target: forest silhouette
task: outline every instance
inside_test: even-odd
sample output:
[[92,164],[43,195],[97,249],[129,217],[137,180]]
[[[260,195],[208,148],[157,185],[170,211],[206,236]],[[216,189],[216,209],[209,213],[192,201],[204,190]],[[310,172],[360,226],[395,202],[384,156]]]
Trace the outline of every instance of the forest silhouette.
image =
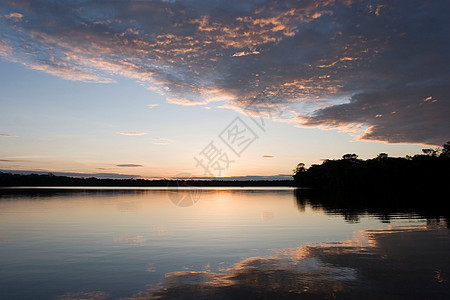
[[449,184],[450,158],[450,142],[448,142],[440,149],[422,149],[423,153],[412,156],[400,157],[390,157],[385,153],[380,153],[377,157],[365,160],[359,159],[357,154],[344,154],[341,159],[325,159],[321,165],[313,165],[306,170],[304,163],[299,163],[294,170],[294,179],[296,187],[307,187],[315,190],[340,192],[361,191],[375,193],[415,191],[414,192],[433,189],[440,191]]
[[333,160],[326,160],[320,165],[313,165],[307,170],[301,162],[294,171],[295,186],[300,187],[295,191],[298,208],[302,210],[307,204],[332,214],[341,214],[348,222],[358,222],[360,217],[367,214],[375,216],[384,222],[389,222],[391,218],[405,213],[423,217],[429,220],[438,220],[443,217],[449,227],[450,213],[448,191],[448,186],[450,182],[450,141],[440,149],[423,149],[423,154],[398,158],[390,157],[383,152],[373,159],[362,160],[355,154],[346,154],[341,159]]
[[206,180],[184,179],[157,179],[153,180],[141,179],[101,179],[93,177],[85,178],[81,178],[65,176],[56,176],[50,173],[41,175],[37,174],[27,174],[29,175],[6,173],[0,172],[0,187],[29,187],[31,186],[42,187],[127,187],[213,187],[230,186],[228,187],[251,186],[293,186],[293,180],[249,180],[245,181],[239,180]]

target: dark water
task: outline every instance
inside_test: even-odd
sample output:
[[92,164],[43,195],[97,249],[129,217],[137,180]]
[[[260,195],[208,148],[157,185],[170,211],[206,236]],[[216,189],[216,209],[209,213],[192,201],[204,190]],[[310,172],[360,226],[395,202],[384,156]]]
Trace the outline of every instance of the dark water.
[[437,214],[431,215],[412,209],[384,209],[378,212],[363,207],[349,208],[321,200],[301,196],[292,189],[222,189],[185,190],[173,189],[57,189],[11,190],[0,192],[0,299],[131,299],[327,299],[332,298],[355,299],[363,298],[374,299],[450,299],[450,237],[446,220]]

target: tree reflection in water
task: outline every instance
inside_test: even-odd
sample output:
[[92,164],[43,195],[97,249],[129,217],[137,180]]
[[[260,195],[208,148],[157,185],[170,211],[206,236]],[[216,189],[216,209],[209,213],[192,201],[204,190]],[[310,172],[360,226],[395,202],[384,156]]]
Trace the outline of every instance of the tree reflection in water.
[[303,189],[297,189],[295,193],[297,208],[303,212],[308,205],[314,209],[324,210],[327,213],[335,215],[342,215],[346,221],[352,223],[359,222],[361,216],[368,215],[378,217],[382,223],[389,223],[392,218],[403,218],[407,219],[418,218],[425,218],[430,222],[439,222],[444,219],[448,225],[450,216],[449,207],[446,203],[447,199],[443,198],[441,193],[426,191],[419,193],[404,191],[400,193],[397,191],[386,192],[385,194],[373,194],[356,191],[354,193],[338,191],[332,191],[328,192]]

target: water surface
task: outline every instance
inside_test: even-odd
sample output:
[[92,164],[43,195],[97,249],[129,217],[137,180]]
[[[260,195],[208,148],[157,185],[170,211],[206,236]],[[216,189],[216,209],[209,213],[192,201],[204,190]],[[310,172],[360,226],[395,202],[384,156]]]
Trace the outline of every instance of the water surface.
[[[301,298],[306,297],[358,297],[370,291],[374,298],[385,296],[449,298],[450,294],[448,283],[450,272],[449,258],[450,240],[446,222],[438,218],[425,217],[414,211],[396,211],[389,215],[361,211],[349,217],[346,209],[331,209],[301,198],[290,188],[275,188],[165,189],[147,188],[135,189],[81,189],[51,189],[8,190],[0,193],[0,299],[109,299],[137,297],[175,299]],[[414,292],[405,286],[415,286]]]

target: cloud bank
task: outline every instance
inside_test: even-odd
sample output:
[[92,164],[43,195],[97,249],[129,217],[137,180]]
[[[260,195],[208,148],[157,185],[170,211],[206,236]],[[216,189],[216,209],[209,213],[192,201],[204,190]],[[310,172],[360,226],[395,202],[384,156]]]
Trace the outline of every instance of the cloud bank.
[[[110,173],[87,173],[65,172],[57,172],[41,170],[18,170],[4,169],[0,169],[0,172],[6,173],[26,175],[35,174],[42,175],[46,175],[50,173],[56,176],[64,176],[82,178],[88,178],[93,177],[101,179],[132,179],[141,178],[141,175],[124,174]],[[9,161],[7,160],[0,160],[1,161]],[[14,160],[9,160],[12,161]]]
[[281,120],[303,126],[356,130],[361,139],[400,143],[444,144],[450,137],[450,106],[449,101],[450,83],[450,26],[447,14],[450,9],[450,2],[443,0],[403,0],[399,1],[375,0],[266,1],[262,0],[233,2],[227,1],[106,1],[102,2],[25,0],[21,1],[3,1],[0,5],[0,57],[67,79],[89,82],[112,82],[117,75],[130,78],[164,94],[169,102],[185,105],[200,105],[222,100],[237,110],[269,111],[266,108],[281,107],[287,112]]

